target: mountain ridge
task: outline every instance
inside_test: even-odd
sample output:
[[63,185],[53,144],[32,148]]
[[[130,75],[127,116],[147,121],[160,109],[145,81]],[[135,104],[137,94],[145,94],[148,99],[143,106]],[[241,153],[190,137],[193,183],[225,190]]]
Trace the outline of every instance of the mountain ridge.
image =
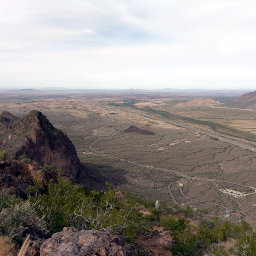
[[81,166],[75,147],[66,134],[55,128],[43,114],[39,111],[33,110],[25,117],[12,122],[4,127],[0,132],[0,149],[5,152],[7,159],[18,159],[23,156],[32,160],[35,161],[42,166],[51,166],[62,170],[64,174],[69,175],[76,180],[80,174]]

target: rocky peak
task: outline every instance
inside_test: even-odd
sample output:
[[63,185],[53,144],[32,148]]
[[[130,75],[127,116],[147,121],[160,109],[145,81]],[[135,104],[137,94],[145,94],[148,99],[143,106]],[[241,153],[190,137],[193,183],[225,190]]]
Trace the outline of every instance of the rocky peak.
[[67,136],[61,131],[55,128],[46,117],[41,112],[34,110],[22,119],[12,122],[0,131],[0,147],[2,151],[5,151],[8,159],[28,158],[31,160],[36,162],[42,166],[49,166],[60,169],[64,174],[76,179],[78,176],[81,169],[80,162],[77,156],[76,150],[73,144]]

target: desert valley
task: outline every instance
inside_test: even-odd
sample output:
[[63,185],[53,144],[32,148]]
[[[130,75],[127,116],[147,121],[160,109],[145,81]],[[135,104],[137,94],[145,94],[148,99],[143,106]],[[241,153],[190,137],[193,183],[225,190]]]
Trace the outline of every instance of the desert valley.
[[[188,205],[196,209],[208,209],[211,215],[223,217],[234,220],[244,219],[256,224],[255,214],[256,208],[256,175],[255,171],[256,163],[256,134],[255,105],[254,92],[245,96],[237,97],[227,94],[221,95],[217,93],[210,95],[185,95],[166,92],[159,92],[155,94],[151,92],[115,92],[111,94],[103,91],[99,93],[91,92],[47,92],[43,94],[33,91],[31,92],[8,93],[1,96],[0,108],[18,117],[22,117],[35,109],[43,112],[55,126],[65,132],[73,142],[83,165],[87,167],[89,174],[95,181],[93,188],[103,186],[106,181],[113,183],[116,189],[126,191],[145,199],[158,200],[162,203],[169,202],[184,206]],[[248,105],[242,104],[245,97]]]

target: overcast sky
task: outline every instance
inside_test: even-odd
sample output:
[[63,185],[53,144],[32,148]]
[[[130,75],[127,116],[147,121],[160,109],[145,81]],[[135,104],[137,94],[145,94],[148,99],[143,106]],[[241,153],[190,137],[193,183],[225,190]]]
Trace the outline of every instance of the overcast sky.
[[136,88],[153,89],[166,88],[241,89],[256,89],[256,0],[250,0],[73,0],[0,0],[0,88],[30,88],[55,87],[78,88],[105,88],[118,89]]

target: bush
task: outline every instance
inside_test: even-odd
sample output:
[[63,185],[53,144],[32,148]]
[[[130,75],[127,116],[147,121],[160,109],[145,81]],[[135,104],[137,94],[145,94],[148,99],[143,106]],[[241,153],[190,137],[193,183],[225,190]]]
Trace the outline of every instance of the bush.
[[209,253],[206,255],[227,255],[222,247],[218,246],[219,242],[224,241],[228,238],[235,238],[240,237],[240,238],[235,250],[236,256],[256,256],[256,233],[252,233],[252,229],[250,225],[243,221],[240,223],[233,223],[229,221],[216,218],[210,219],[202,219],[199,225],[193,232],[187,228],[183,230],[179,231],[175,230],[172,249],[174,255],[192,255],[190,256],[196,255],[197,256],[204,255],[204,253]]
[[188,224],[188,221],[183,217],[179,217],[170,215],[168,216],[167,216],[161,220],[161,223],[165,230],[176,231],[180,231],[186,228]]
[[0,159],[1,161],[5,161],[7,157],[7,156],[6,152],[5,152],[1,150],[0,151]]
[[154,208],[151,212],[150,216],[149,214],[150,221],[153,221],[151,222],[156,221],[160,221],[160,214],[163,212],[159,209]]
[[194,235],[190,229],[185,229],[181,231],[175,233],[173,237],[173,244],[171,250],[173,253],[173,255],[192,256],[198,256],[202,255],[203,252],[198,244],[197,236],[195,234]]
[[238,256],[256,256],[256,232],[249,232],[247,233],[243,233],[245,234],[241,235],[234,249],[233,255]]
[[215,246],[210,250],[208,255],[211,256],[228,256],[228,255],[224,248],[222,247],[224,246]]
[[0,230],[3,235],[8,236],[11,240],[20,245],[22,242],[25,230],[29,228],[29,227],[34,229],[37,230],[45,230],[45,223],[42,219],[38,217],[34,209],[33,204],[32,206],[30,202],[20,202],[12,207],[8,208],[2,210],[0,214]]
[[[36,196],[38,194],[33,188],[29,188],[28,191],[33,191],[34,197],[29,196],[29,200],[35,207],[37,214],[45,220],[47,224],[48,229],[53,233],[60,231],[64,227],[69,225],[69,218],[74,212],[77,206],[80,205],[83,200],[83,191],[80,187],[76,185],[72,185],[70,181],[66,179],[60,179],[58,185],[51,182],[48,184],[47,193],[42,195]],[[34,189],[39,189],[36,185]]]
[[49,230],[53,233],[60,231],[64,226],[73,226],[80,229],[100,229],[105,228],[110,230],[115,233],[124,233],[132,239],[140,232],[149,226],[149,220],[136,210],[138,201],[133,197],[129,195],[119,198],[116,192],[112,189],[105,192],[91,191],[89,192],[81,186],[72,184],[68,179],[60,178],[56,184],[50,182],[48,185],[47,193],[36,197],[29,197],[29,201],[32,202],[39,216],[43,217],[47,224]]
[[1,190],[0,191],[0,213],[3,208],[7,208],[12,206],[18,203],[20,201],[15,197],[17,196],[12,195],[7,192],[7,190],[3,189]]

